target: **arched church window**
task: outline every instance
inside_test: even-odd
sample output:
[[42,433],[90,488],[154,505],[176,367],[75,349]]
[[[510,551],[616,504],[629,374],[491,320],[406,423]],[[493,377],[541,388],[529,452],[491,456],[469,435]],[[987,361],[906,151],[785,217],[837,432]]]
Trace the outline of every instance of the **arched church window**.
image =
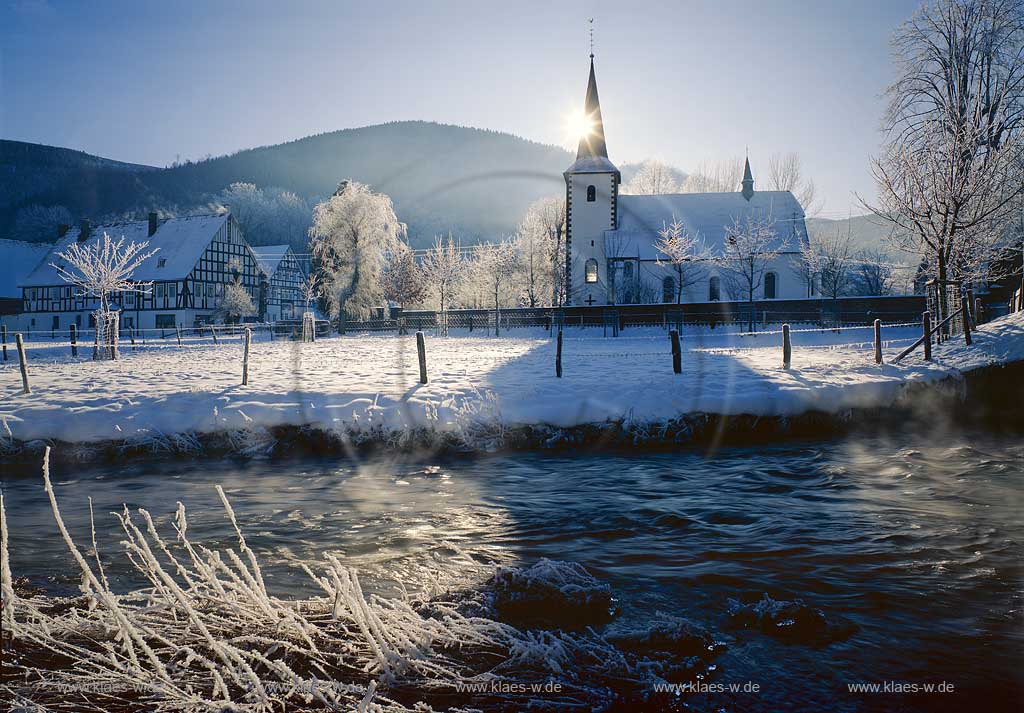
[[710,278],[709,285],[709,301],[720,301],[720,277],[714,276]]
[[773,272],[766,272],[764,279],[764,295],[765,299],[775,299],[777,295],[777,275]]
[[597,283],[598,279],[598,263],[596,259],[591,258],[586,261],[585,266],[585,283]]
[[587,189],[587,202],[596,202],[596,187],[593,185],[589,185]]
[[675,286],[675,279],[671,276],[666,276],[663,280],[662,286],[663,288],[663,297],[662,302],[667,303],[675,302],[676,293]]

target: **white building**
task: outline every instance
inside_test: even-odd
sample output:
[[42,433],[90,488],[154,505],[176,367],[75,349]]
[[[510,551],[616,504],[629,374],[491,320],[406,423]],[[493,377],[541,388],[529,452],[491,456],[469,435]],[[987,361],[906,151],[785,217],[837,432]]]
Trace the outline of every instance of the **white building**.
[[120,310],[121,328],[166,329],[180,324],[188,327],[213,321],[227,285],[235,280],[242,284],[253,300],[254,306],[263,305],[266,279],[252,250],[243,237],[237,221],[228,213],[161,220],[152,212],[147,220],[92,226],[86,220],[77,228],[68,230],[51,248],[49,253],[21,283],[23,305],[19,330],[67,330],[71,324],[86,328],[98,306],[96,299],[83,295],[81,289],[64,281],[54,266],[64,263],[58,254],[74,243],[95,244],[105,233],[115,240],[149,244],[148,250],[160,249],[136,269],[132,276],[135,281],[153,283],[146,294],[128,292],[112,296],[112,306]]
[[[620,195],[621,174],[608,157],[592,56],[584,110],[592,129],[579,143],[576,161],[564,173],[566,183],[567,235],[566,285],[570,305],[603,305],[677,301],[676,273],[656,246],[662,229],[678,219],[690,235],[703,241],[712,253],[722,256],[727,236],[726,227],[752,219],[771,226],[777,240],[770,252],[780,251],[760,272],[755,299],[780,299],[808,297],[813,289],[800,275],[797,267],[801,246],[808,242],[803,209],[789,191],[756,191],[748,160],[741,191],[721,193],[642,195]],[[700,267],[701,281],[683,288],[683,303],[734,299],[746,300],[732,272],[707,263]]]

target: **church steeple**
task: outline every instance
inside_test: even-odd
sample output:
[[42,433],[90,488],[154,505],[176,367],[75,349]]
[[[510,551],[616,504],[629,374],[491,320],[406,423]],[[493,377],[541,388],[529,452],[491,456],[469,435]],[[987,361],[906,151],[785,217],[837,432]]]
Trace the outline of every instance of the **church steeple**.
[[600,105],[594,67],[594,55],[590,54],[590,70],[584,110],[587,118],[591,125],[591,131],[580,138],[577,154],[577,160],[589,158],[608,158]]
[[744,174],[742,182],[742,196],[748,201],[750,201],[754,194],[754,181],[749,162],[749,156],[745,160]]

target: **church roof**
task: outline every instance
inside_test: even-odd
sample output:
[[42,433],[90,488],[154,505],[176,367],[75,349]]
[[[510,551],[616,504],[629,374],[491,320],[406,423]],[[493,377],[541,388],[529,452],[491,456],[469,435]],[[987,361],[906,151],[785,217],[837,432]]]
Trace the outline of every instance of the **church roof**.
[[714,253],[722,254],[725,244],[726,226],[731,226],[736,219],[744,220],[748,217],[771,220],[777,235],[776,245],[788,252],[796,252],[808,241],[803,211],[797,199],[788,191],[757,191],[748,202],[740,192],[647,195],[620,195],[617,202],[618,229],[605,231],[606,254],[610,257],[637,257],[641,259],[655,259],[664,258],[654,245],[660,238],[658,233],[675,219],[679,219],[689,234],[699,236]]
[[590,133],[580,138],[576,160],[601,157],[607,159],[608,155],[604,131],[595,73],[593,55],[591,55],[590,70],[584,108],[585,116],[590,120],[592,127]]
[[[159,223],[156,231],[152,236],[148,235],[149,224],[147,220],[105,224],[91,227],[85,245],[96,245],[106,232],[114,242],[124,237],[125,244],[148,242],[147,252],[159,248],[159,252],[143,262],[132,274],[132,280],[145,281],[180,280],[187,277],[219,230],[230,217],[229,212],[216,215],[207,215],[167,219]],[[80,226],[72,229],[52,247],[49,253],[19,285],[27,287],[61,285],[66,283],[52,264],[67,266],[66,262],[56,255],[76,243],[80,234]]]

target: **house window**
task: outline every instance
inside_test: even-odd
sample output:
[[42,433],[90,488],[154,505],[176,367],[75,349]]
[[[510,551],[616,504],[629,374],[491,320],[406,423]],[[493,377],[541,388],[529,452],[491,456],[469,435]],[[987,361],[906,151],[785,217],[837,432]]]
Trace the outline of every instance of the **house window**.
[[156,299],[164,299],[164,284],[157,284],[155,288],[155,295]]
[[721,297],[720,294],[720,278],[716,276],[710,278],[709,285],[709,301],[719,301]]
[[155,317],[155,326],[159,329],[171,329],[175,328],[175,314],[157,314]]
[[585,266],[585,282],[589,284],[597,283],[598,279],[598,263],[596,259],[591,258],[586,261]]
[[165,267],[166,263],[166,258],[159,258],[158,261],[157,268],[161,268]]
[[676,297],[675,280],[672,276],[666,276],[663,280],[662,287],[663,285],[663,302],[668,303],[674,302]]
[[596,188],[593,184],[587,187],[587,202],[596,202]]
[[766,272],[764,279],[764,299],[774,299],[777,295],[777,275],[773,272]]

